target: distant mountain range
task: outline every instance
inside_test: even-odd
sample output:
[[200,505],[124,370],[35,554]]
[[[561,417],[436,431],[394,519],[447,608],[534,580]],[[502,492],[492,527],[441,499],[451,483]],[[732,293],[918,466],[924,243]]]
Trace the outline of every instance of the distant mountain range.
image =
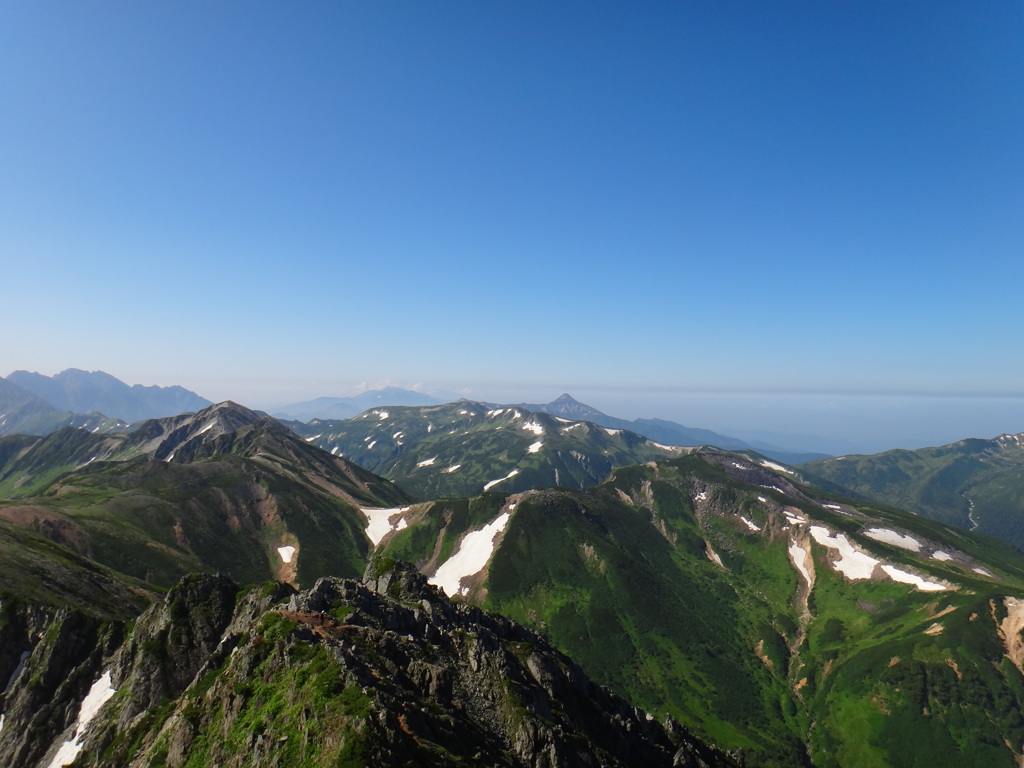
[[373,408],[350,420],[313,420],[308,423],[283,422],[308,441],[388,479],[418,498],[470,495],[490,490],[506,493],[545,486],[582,487],[598,484],[614,467],[679,456],[686,452],[684,448],[659,444],[631,431],[531,411],[519,406],[493,406],[464,399],[455,403],[427,406],[392,406]]
[[661,419],[646,419],[626,420],[608,415],[588,405],[579,402],[567,393],[546,404],[521,404],[517,406],[533,411],[542,412],[571,419],[584,420],[606,427],[629,430],[661,443],[683,446],[695,446],[708,445],[730,450],[744,449],[753,450],[775,459],[792,464],[824,457],[825,454],[795,451],[779,447],[763,442],[752,443],[704,429],[684,426],[674,422]]
[[417,406],[439,404],[447,401],[442,399],[411,390],[394,387],[371,390],[349,397],[322,397],[311,400],[278,407],[270,409],[275,417],[289,420],[308,421],[315,418],[324,419],[348,419],[370,408],[381,406]]
[[131,386],[101,371],[88,372],[75,369],[68,369],[52,377],[25,371],[16,371],[0,381],[0,434],[44,434],[64,426],[72,426],[101,431],[115,430],[135,421],[197,411],[210,405],[209,401],[179,386],[164,387],[135,385]]

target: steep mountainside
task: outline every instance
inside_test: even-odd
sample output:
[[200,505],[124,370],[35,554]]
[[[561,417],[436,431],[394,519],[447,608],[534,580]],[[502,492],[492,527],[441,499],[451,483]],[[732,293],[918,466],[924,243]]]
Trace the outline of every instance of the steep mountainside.
[[0,378],[0,436],[20,434],[29,435],[44,435],[66,426],[72,426],[96,432],[123,431],[127,426],[126,422],[116,419],[109,418],[100,413],[82,414],[58,410],[30,392],[5,379]]
[[12,608],[0,634],[26,651],[12,670],[0,663],[0,676],[12,680],[0,698],[0,764],[43,767],[66,762],[103,768],[130,766],[392,766],[667,766],[716,768],[733,762],[700,743],[672,720],[663,726],[596,685],[543,638],[510,621],[466,605],[454,605],[407,566],[372,561],[362,583],[326,578],[302,594],[280,584],[243,590],[222,576],[188,577],[132,624],[102,623],[76,612],[38,613]]
[[166,587],[191,570],[219,570],[245,582],[275,578],[306,585],[322,575],[352,575],[360,573],[370,545],[361,507],[390,507],[408,503],[410,498],[386,481],[345,460],[331,456],[300,439],[272,419],[232,403],[222,403],[195,414],[146,422],[130,434],[96,435],[68,428],[42,438],[9,437],[0,440],[0,495],[0,518],[19,524],[119,572]]
[[669,461],[618,469],[599,487],[581,490],[554,489],[441,501],[393,514],[379,550],[414,562],[445,590],[541,629],[593,676],[657,716],[671,714],[704,738],[745,753],[749,766],[1017,766],[1024,746],[1024,645],[1024,563],[1011,547],[893,509],[835,499],[796,483],[793,476],[735,454],[705,451]]
[[318,447],[349,459],[390,480],[419,498],[466,496],[493,488],[504,492],[551,486],[582,487],[597,484],[613,467],[682,455],[686,449],[658,444],[636,434],[510,407],[491,408],[481,403],[461,401],[437,406],[375,408],[345,422],[316,420],[305,425],[288,421],[287,425]]
[[102,371],[87,372],[76,369],[68,369],[52,377],[26,371],[16,371],[7,377],[8,381],[35,395],[59,411],[82,413],[98,412],[128,422],[161,417],[200,410],[211,405],[209,401],[179,386],[166,387],[137,385],[131,386]]
[[873,499],[909,510],[933,519],[987,533],[1024,547],[1024,435],[1004,435],[990,440],[970,439],[939,447],[910,450],[895,450],[868,456],[848,456],[804,463],[798,468],[809,483],[847,489],[847,493]]

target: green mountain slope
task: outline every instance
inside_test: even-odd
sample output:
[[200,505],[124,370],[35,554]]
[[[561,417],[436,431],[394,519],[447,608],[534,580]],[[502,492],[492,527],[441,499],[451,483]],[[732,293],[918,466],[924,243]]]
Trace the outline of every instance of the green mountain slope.
[[857,455],[809,462],[798,467],[808,482],[847,489],[849,493],[900,507],[930,518],[984,532],[1024,547],[1024,435],[1001,435],[991,440],[967,439],[945,446],[912,450],[895,450],[868,456]]
[[1013,548],[892,509],[837,500],[794,483],[793,477],[734,454],[707,451],[669,461],[619,469],[599,487],[581,490],[548,490],[434,502],[391,517],[392,529],[380,545],[384,553],[412,560],[447,590],[540,629],[593,676],[656,715],[671,714],[700,735],[726,747],[743,750],[750,765],[795,766],[1016,765],[1024,742],[1024,657],[1019,632],[1024,625],[1024,564]]
[[165,587],[192,570],[221,571],[245,582],[276,578],[305,585],[326,574],[353,575],[361,572],[370,544],[361,507],[387,507],[407,503],[410,498],[386,481],[342,459],[331,456],[300,439],[272,419],[227,402],[192,415],[149,421],[130,434],[96,435],[68,428],[39,439],[9,438],[0,441],[0,489],[8,499],[0,502],[0,518],[22,525],[119,572]]
[[313,420],[308,424],[287,422],[288,426],[314,444],[389,479],[419,498],[453,497],[470,495],[492,489],[508,492],[551,486],[582,487],[597,484],[614,467],[682,455],[686,449],[658,444],[632,432],[598,426],[584,421],[575,421],[513,407],[490,407],[481,403],[463,401],[438,406],[376,408],[344,421]]

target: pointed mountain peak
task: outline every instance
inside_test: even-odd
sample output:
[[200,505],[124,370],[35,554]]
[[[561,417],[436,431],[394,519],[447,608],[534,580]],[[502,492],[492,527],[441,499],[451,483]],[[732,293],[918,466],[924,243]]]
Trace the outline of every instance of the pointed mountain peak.
[[551,403],[552,405],[556,404],[575,405],[580,405],[581,403],[574,398],[568,393],[563,393]]

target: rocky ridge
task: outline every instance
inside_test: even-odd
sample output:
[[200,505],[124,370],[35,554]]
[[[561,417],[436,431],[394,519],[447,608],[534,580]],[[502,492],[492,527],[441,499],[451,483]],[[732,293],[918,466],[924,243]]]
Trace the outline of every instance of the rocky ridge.
[[[370,562],[362,581],[324,578],[302,593],[281,582],[243,590],[224,576],[188,576],[133,624],[103,623],[67,609],[46,614],[25,610],[18,636],[28,654],[20,659],[0,657],[0,673],[11,673],[11,682],[1,696],[0,765],[42,766],[77,749],[75,766],[232,766],[325,765],[694,766],[736,765],[729,757],[701,743],[670,719],[663,725],[591,681],[540,636],[507,619],[465,604],[453,603],[406,564],[380,558]],[[100,704],[89,721],[84,699]]]

